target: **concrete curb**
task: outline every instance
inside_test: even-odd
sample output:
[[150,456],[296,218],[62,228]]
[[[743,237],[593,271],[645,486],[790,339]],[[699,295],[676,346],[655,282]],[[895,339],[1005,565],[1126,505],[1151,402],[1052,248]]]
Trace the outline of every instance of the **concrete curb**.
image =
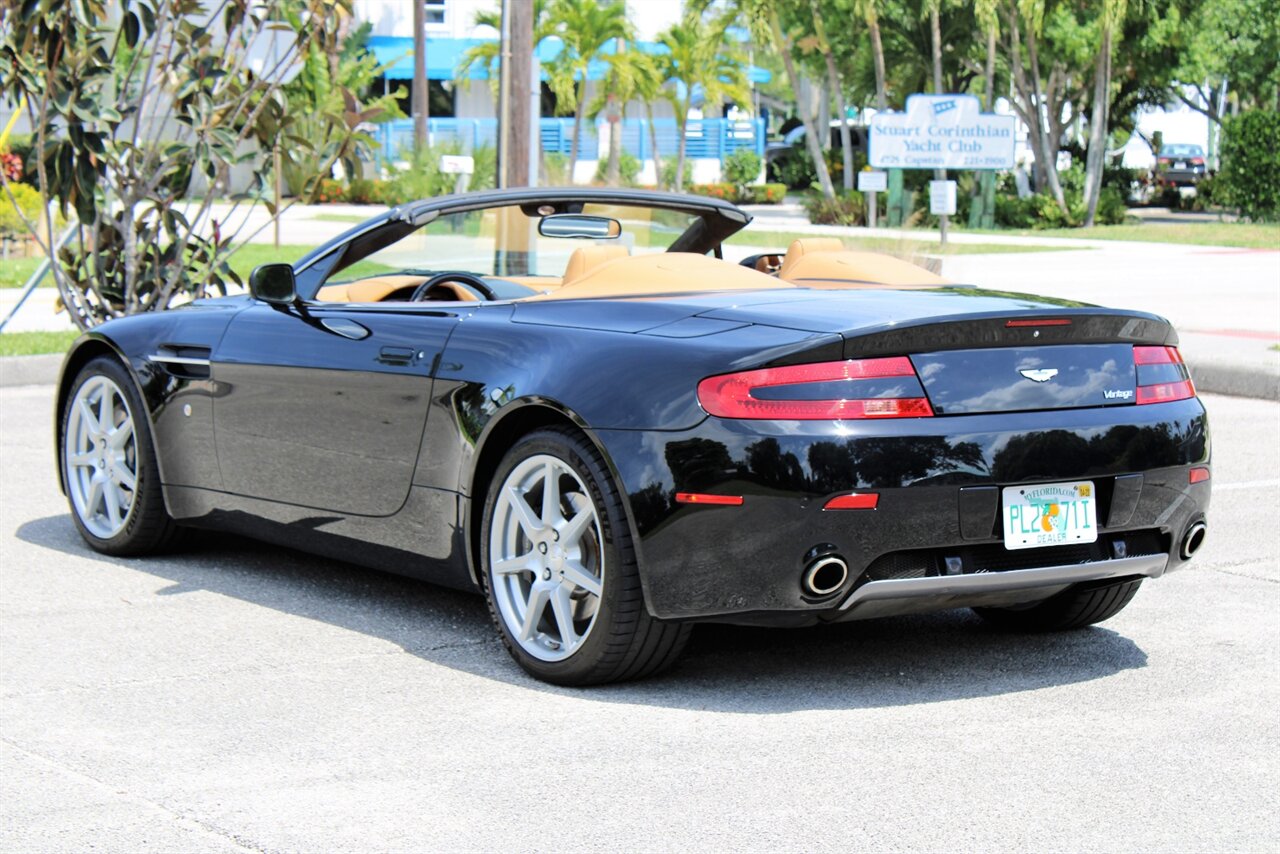
[[55,383],[65,354],[56,354],[0,357],[0,387],[31,385],[46,385]]
[[[1198,391],[1233,396],[1280,401],[1280,373],[1261,366],[1246,366],[1201,361],[1191,364],[1191,373]],[[31,385],[49,385],[55,383],[63,358],[62,354],[0,357],[0,387]]]

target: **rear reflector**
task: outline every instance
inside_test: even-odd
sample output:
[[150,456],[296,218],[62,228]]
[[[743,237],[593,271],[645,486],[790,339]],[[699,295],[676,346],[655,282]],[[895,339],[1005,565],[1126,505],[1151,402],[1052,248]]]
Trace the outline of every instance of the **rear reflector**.
[[1196,467],[1189,470],[1189,482],[1193,484],[1210,480],[1210,470],[1206,467]]
[[1066,318],[1054,318],[1050,319],[1019,319],[1015,320],[1011,319],[1006,322],[1006,328],[1033,327],[1058,326],[1067,326],[1071,325],[1072,321]]
[[926,397],[889,397],[816,399],[758,398],[752,394],[756,390],[771,387],[892,378],[910,378],[915,389],[921,391],[912,363],[906,356],[819,363],[761,369],[711,377],[699,382],[697,393],[700,404],[712,416],[735,419],[820,420],[918,417],[933,416],[932,409]]
[[[1170,346],[1134,346],[1134,362],[1138,369],[1139,383],[1136,389],[1135,403],[1141,405],[1168,402],[1192,398],[1196,393],[1187,369],[1177,348]],[[1163,381],[1151,382],[1158,379]]]
[[716,505],[727,505],[738,506],[744,504],[744,497],[736,496],[696,493],[676,493],[676,499],[677,503]]
[[878,502],[878,493],[852,493],[854,494],[843,495],[833,498],[824,505],[824,510],[851,510],[876,509]]

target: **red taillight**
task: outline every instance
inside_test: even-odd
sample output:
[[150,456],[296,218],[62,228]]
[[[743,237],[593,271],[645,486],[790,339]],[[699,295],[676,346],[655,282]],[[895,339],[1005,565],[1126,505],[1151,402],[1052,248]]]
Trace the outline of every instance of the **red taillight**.
[[1191,158],[1191,162],[1196,165],[1203,165],[1205,161],[1200,157]]
[[697,504],[738,506],[744,504],[744,497],[736,496],[696,493],[676,493],[676,499],[677,503]]
[[1183,362],[1179,352],[1176,347],[1160,346],[1134,346],[1134,360],[1136,365],[1173,364],[1182,364]]
[[1206,467],[1195,467],[1190,469],[1189,474],[1189,483],[1194,484],[1210,480],[1210,470]]
[[824,510],[853,510],[876,509],[878,502],[878,493],[853,493],[851,494],[837,496],[829,500],[824,506]]
[[699,382],[697,391],[699,403],[712,416],[735,419],[814,420],[921,417],[933,416],[932,409],[926,397],[896,397],[809,399],[768,399],[757,397],[752,393],[763,388],[871,379],[910,378],[919,388],[912,362],[906,357],[888,357],[768,368],[710,377]]
[[1170,159],[1165,157],[1158,158],[1158,163],[1164,165],[1168,165],[1171,161]]
[[1134,360],[1138,373],[1135,403],[1140,405],[1167,402],[1192,398],[1195,394],[1194,386],[1177,347],[1167,346],[1134,346]]

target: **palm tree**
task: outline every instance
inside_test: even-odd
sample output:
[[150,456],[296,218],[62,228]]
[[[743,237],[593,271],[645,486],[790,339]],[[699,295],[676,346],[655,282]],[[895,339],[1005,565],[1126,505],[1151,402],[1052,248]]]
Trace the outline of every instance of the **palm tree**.
[[887,110],[886,73],[885,55],[882,42],[879,23],[878,6],[877,0],[854,0],[855,14],[860,14],[866,22],[871,39],[874,61],[876,81],[877,108],[880,112]]
[[559,104],[574,110],[574,132],[569,169],[571,180],[580,152],[582,120],[587,106],[585,96],[588,67],[601,56],[605,47],[613,40],[628,40],[633,37],[632,28],[627,18],[625,0],[614,0],[603,5],[597,0],[555,0],[548,13],[556,26],[556,33],[564,45],[552,68],[550,83]]
[[[455,73],[455,82],[464,83],[468,81],[473,68],[480,66],[486,70],[491,85],[496,93],[499,82],[498,69],[502,47],[500,40],[486,40],[465,50]],[[534,0],[534,52],[544,40],[555,35],[557,23],[550,14],[551,0]],[[475,14],[474,21],[475,26],[488,26],[501,33],[501,11],[480,11]],[[544,61],[543,68],[549,71],[552,64]]]
[[[659,97],[664,80],[654,57],[639,50],[626,50],[626,43],[620,40],[615,52],[604,57],[607,67],[600,89],[588,107],[586,115],[594,121],[603,111],[611,117],[624,118],[627,103],[638,98],[643,99],[649,112],[651,141],[657,142],[652,127],[652,100]],[[612,186],[618,185],[620,175],[621,143],[621,124],[618,120],[611,129],[609,159],[605,182]]]
[[828,86],[835,97],[839,106],[840,131],[842,151],[843,175],[843,189],[847,192],[852,190],[854,185],[853,164],[853,153],[851,133],[847,120],[847,104],[836,66],[835,58],[832,47],[819,6],[815,2],[813,9],[814,30],[818,49],[824,60]]
[[1104,168],[1109,118],[1111,69],[1114,30],[1123,23],[1126,9],[1126,0],[1102,0],[1100,45],[1096,63],[1093,99],[1090,121],[1090,130],[1086,161],[1086,173],[1084,189],[1084,203],[1086,207],[1085,227],[1093,226],[1101,188],[1102,175]]
[[676,179],[676,190],[683,187],[686,152],[686,127],[695,89],[701,90],[705,103],[710,104],[730,100],[740,103],[748,103],[750,95],[741,57],[724,48],[724,28],[709,26],[698,13],[688,14],[680,24],[673,25],[659,35],[658,42],[667,48],[667,53],[658,56],[665,78],[683,83],[683,93],[678,90],[666,92],[675,112],[678,136]]
[[[763,46],[771,45],[781,57],[792,93],[800,91],[800,81],[793,53],[794,44],[782,27],[779,6],[789,6],[795,0],[728,0],[723,5],[728,10],[730,18],[743,20],[756,43]],[[814,118],[802,105],[798,111],[804,125],[806,146],[813,162],[819,185],[824,196],[830,199],[836,196],[826,164],[823,148],[827,128],[819,135]],[[691,0],[690,10],[700,11],[719,5],[712,0]],[[812,9],[806,5],[800,12],[812,14]]]

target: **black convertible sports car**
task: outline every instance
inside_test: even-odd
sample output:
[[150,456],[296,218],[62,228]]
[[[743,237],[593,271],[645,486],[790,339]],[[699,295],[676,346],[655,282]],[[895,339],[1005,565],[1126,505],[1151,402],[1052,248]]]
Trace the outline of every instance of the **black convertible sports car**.
[[722,247],[750,218],[727,202],[656,192],[515,189],[439,198],[402,206],[354,228],[294,263],[258,267],[248,295],[202,300],[176,310],[112,320],[79,339],[66,359],[57,398],[58,471],[78,529],[95,550],[135,555],[170,546],[183,527],[229,530],[485,594],[499,632],[517,662],[536,677],[566,685],[644,677],[673,662],[699,620],[790,626],[962,607],[1013,630],[1067,629],[1106,620],[1126,605],[1142,582],[1188,561],[1203,541],[1210,486],[1208,425],[1168,322],[1156,316],[950,284],[911,264],[814,237],[731,264]]

